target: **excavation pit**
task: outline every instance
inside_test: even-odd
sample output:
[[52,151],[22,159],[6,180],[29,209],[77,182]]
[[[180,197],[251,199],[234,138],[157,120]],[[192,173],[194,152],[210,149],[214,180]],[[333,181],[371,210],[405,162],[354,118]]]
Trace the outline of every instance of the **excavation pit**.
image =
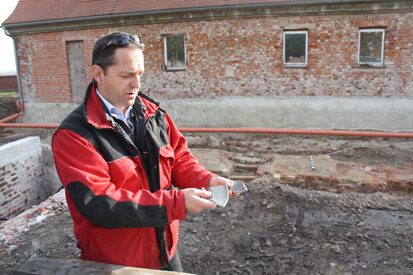
[[[410,157],[413,152],[412,142],[406,140],[362,139],[344,138],[260,136],[216,135],[188,135],[188,141],[192,151],[208,167],[208,159],[204,162],[204,157],[215,156],[216,163],[230,164],[223,171],[233,178],[243,178],[249,191],[230,199],[225,207],[199,213],[189,213],[187,219],[181,223],[179,251],[185,272],[200,274],[284,274],[299,273],[342,274],[407,274],[413,269],[413,199],[403,189],[376,193],[373,188],[363,191],[346,187],[356,185],[358,181],[345,181],[343,177],[354,170],[377,180],[383,175],[389,178],[386,186],[401,185],[389,180],[409,183],[412,174]],[[80,251],[76,246],[70,214],[64,201],[64,192],[61,191],[52,197],[0,225],[0,267],[8,274],[32,255],[72,258],[78,258]],[[336,172],[329,175],[321,171],[332,166]],[[320,156],[335,163],[327,167],[321,160]],[[315,170],[311,169],[309,155],[313,156]],[[355,166],[347,167],[348,162]],[[362,147],[349,149],[357,145]],[[299,188],[292,186],[300,184]],[[355,178],[355,174],[348,178]]]

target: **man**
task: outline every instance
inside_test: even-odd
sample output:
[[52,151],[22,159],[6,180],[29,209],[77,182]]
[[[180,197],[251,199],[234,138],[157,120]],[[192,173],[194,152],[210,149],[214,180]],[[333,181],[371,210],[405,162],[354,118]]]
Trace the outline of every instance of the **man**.
[[81,252],[81,258],[101,262],[156,269],[182,270],[177,250],[179,220],[184,220],[188,211],[198,212],[207,209],[213,209],[215,204],[207,199],[212,194],[207,189],[212,186],[225,185],[230,189],[233,183],[225,178],[219,177],[204,169],[190,153],[185,139],[166,112],[152,100],[140,92],[140,78],[144,71],[143,45],[137,36],[116,32],[100,38],[95,44],[92,55],[92,70],[93,80],[87,89],[84,102],[64,120],[55,134],[52,142],[56,168],[66,192],[67,201],[74,223],[74,230]]

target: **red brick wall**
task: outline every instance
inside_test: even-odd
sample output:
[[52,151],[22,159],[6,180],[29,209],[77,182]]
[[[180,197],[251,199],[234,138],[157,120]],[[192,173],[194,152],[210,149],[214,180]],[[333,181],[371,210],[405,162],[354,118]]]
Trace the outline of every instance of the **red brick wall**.
[[18,91],[18,87],[17,76],[15,75],[0,75],[0,92],[7,91]]
[[68,55],[66,47],[66,42],[84,40],[86,66],[88,73],[88,80],[90,80],[89,73],[89,69],[92,49],[95,41],[101,36],[107,33],[107,30],[85,30],[81,31],[71,31],[59,33],[50,33],[21,36],[16,38],[17,52],[24,100],[28,100],[32,101],[39,100],[45,102],[71,102],[70,76],[69,71]]
[[[320,96],[393,97],[402,98],[413,97],[411,69],[412,65],[412,27],[413,13],[391,13],[379,15],[307,16],[217,20],[143,25],[136,26],[136,30],[146,45],[145,56],[145,72],[142,79],[143,91],[158,99],[193,98],[211,98],[225,96]],[[90,63],[92,47],[97,37],[117,29],[95,29],[21,36],[17,38],[17,51],[25,100],[38,100],[46,102],[60,102],[71,101],[69,67],[67,59],[66,41],[84,40],[87,77],[90,81]],[[358,30],[365,27],[384,27],[386,31],[384,66],[379,68],[366,68],[357,65],[358,51]],[[301,29],[308,30],[308,68],[287,68],[282,65],[283,45],[283,29]],[[184,34],[186,41],[187,70],[168,72],[163,70],[164,58],[163,35]]]

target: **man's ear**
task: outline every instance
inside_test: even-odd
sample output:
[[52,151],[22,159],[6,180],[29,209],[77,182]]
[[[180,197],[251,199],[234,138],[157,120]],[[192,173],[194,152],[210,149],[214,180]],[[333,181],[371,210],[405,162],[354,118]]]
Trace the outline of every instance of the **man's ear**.
[[101,67],[97,65],[93,65],[92,68],[92,75],[94,79],[95,79],[97,83],[101,84],[103,81],[104,76],[104,72],[102,68]]

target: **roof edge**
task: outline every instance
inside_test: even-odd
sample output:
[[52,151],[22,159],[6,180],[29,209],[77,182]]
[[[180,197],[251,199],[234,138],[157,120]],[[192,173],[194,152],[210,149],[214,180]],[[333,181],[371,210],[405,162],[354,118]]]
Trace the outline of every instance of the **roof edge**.
[[148,24],[192,21],[226,19],[251,18],[281,16],[314,15],[362,14],[370,13],[409,12],[413,12],[413,1],[399,0],[353,0],[333,0],[328,2],[315,0],[314,1],[296,2],[280,2],[256,4],[249,4],[193,8],[140,12],[72,18],[30,22],[4,24],[1,26],[9,36],[14,36],[39,33],[53,32],[91,28],[99,28],[130,25],[143,25]]

